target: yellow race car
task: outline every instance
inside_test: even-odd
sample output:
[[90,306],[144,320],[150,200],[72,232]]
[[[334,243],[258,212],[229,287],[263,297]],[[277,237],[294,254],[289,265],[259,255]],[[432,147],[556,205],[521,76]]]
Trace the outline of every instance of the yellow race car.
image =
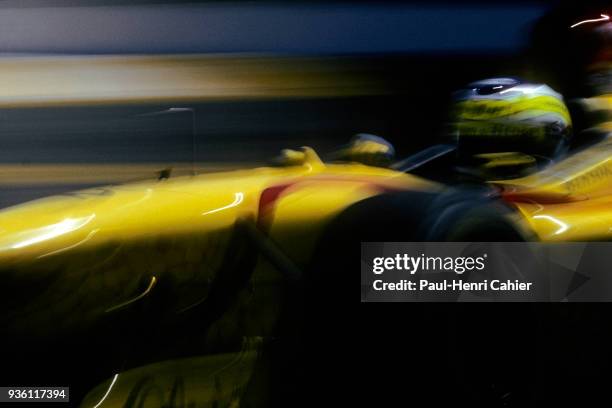
[[[199,406],[225,406],[242,397],[267,339],[276,335],[287,292],[287,282],[300,282],[327,224],[351,204],[387,192],[415,189],[420,191],[440,189],[439,185],[395,170],[354,163],[324,164],[312,149],[284,153],[287,165],[184,177],[91,189],[34,201],[3,210],[0,215],[0,268],[2,272],[0,327],[5,350],[21,350],[3,355],[5,382],[71,384],[71,401],[83,401],[83,406],[121,406],[132,398],[145,398],[151,406],[167,406],[168,400],[180,406],[172,387],[182,387],[181,402],[197,402]],[[146,388],[154,387],[155,394],[137,387],[147,377]],[[258,406],[266,406],[266,400],[259,400]]]
[[[453,187],[425,176],[427,167],[455,153],[451,146],[437,146],[390,166],[367,160],[384,156],[387,146],[365,140],[337,162],[325,164],[311,148],[284,152],[282,163],[272,167],[173,178],[91,189],[37,200],[0,211],[1,333],[5,345],[4,362],[3,382],[48,383],[50,378],[73,386],[71,398],[85,406],[122,406],[128,402],[143,401],[152,406],[196,402],[202,406],[231,406],[251,397],[258,401],[252,406],[265,406],[270,402],[260,390],[268,386],[254,382],[254,372],[261,376],[274,370],[258,368],[268,340],[278,336],[296,282],[322,282],[343,263],[351,266],[349,258],[362,241],[423,241],[608,240],[612,233],[611,191],[612,143],[607,136],[612,130],[609,122],[598,126],[606,137],[528,176]],[[484,159],[502,167],[525,163],[523,155],[498,155]],[[599,98],[599,103],[610,104],[610,96]]]

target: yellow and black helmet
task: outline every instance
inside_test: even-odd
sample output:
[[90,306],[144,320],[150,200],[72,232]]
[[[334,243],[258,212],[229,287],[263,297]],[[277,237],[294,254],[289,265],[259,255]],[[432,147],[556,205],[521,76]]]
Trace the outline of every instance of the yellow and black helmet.
[[485,154],[515,152],[547,160],[557,157],[567,149],[572,127],[570,115],[561,95],[545,84],[526,83],[514,78],[491,78],[472,83],[454,94],[454,106],[452,124],[452,135],[457,143],[459,154],[470,156]]

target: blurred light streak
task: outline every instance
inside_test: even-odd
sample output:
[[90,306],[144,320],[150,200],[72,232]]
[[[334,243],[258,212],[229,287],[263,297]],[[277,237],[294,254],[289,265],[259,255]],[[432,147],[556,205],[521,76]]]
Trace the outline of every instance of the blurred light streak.
[[554,217],[547,215],[537,215],[532,218],[537,219],[545,219],[550,221],[559,226],[559,230],[555,231],[554,235],[558,235],[568,230],[569,226],[565,223]]
[[146,201],[152,196],[153,190],[150,188],[146,188],[144,196],[133,202],[123,205],[118,208],[123,209],[137,205]]
[[102,398],[93,408],[99,408],[106,399],[110,393],[117,379],[119,374],[115,374],[113,378],[109,387],[106,392]]
[[244,198],[244,194],[242,192],[239,192],[235,193],[235,198],[233,202],[225,206],[208,211],[202,213],[202,215],[206,215],[214,213],[221,211],[238,206],[242,202]]
[[607,21],[611,18],[609,16],[604,14],[600,14],[601,18],[584,20],[574,24],[569,27],[572,28],[573,28],[581,25],[587,23],[598,22]]
[[111,307],[105,310],[105,313],[107,313],[120,309],[133,303],[141,299],[147,295],[153,288],[157,282],[157,278],[154,276],[152,276],[148,286],[147,287],[142,293],[135,297],[127,301]]
[[67,218],[58,223],[27,231],[24,232],[25,235],[33,235],[30,237],[20,241],[10,246],[11,249],[18,249],[33,245],[74,231],[84,226],[94,219],[96,215],[92,213],[90,216],[77,218]]
[[99,228],[95,228],[97,229],[92,230],[84,239],[72,245],[56,250],[46,253],[37,257],[38,258],[42,258],[60,253],[74,248],[79,246],[88,241],[99,231]]

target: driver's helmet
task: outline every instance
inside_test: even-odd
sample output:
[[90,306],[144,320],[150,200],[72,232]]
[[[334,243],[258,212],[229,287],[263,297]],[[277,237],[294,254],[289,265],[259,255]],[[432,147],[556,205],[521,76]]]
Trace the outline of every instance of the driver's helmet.
[[533,163],[548,162],[564,153],[568,146],[572,126],[570,116],[562,96],[545,84],[527,83],[515,78],[491,78],[472,83],[455,93],[451,129],[451,133],[457,144],[459,157],[463,162],[501,159],[500,163],[511,163],[510,157],[514,157],[521,162],[527,161]]

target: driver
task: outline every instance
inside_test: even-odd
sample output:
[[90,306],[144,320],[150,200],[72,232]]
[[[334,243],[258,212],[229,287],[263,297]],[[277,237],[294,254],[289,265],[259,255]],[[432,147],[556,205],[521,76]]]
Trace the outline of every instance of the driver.
[[568,110],[561,95],[545,84],[523,82],[516,78],[492,78],[471,83],[455,93],[451,127],[452,135],[457,146],[458,164],[460,171],[488,179],[519,177],[560,156],[566,152],[572,132],[572,124]]

